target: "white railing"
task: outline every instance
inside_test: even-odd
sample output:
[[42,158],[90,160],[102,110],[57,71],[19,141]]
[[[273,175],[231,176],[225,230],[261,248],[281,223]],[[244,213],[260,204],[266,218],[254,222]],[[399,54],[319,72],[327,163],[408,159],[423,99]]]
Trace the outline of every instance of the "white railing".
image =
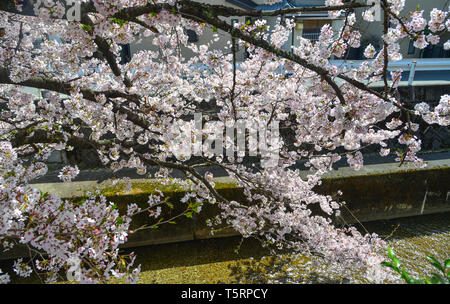
[[[409,58],[394,62],[390,62],[388,66],[388,71],[402,70],[404,72],[409,72],[409,76],[407,81],[401,81],[401,83],[412,87],[416,72],[425,71],[431,72],[434,71],[450,71],[450,58],[432,58],[428,59],[418,58]],[[334,60],[330,62],[330,63],[339,67],[355,68],[357,67],[363,62],[367,60],[351,60],[347,61],[339,60]],[[450,79],[440,79],[448,83]]]
[[[388,66],[388,70],[391,71],[398,69],[402,69],[404,71],[409,71],[414,64],[416,71],[435,71],[450,70],[450,58],[432,58],[428,59],[420,58],[409,58],[394,62],[390,62]],[[337,66],[346,66],[350,68],[358,67],[362,63],[368,60],[331,60],[330,63]]]

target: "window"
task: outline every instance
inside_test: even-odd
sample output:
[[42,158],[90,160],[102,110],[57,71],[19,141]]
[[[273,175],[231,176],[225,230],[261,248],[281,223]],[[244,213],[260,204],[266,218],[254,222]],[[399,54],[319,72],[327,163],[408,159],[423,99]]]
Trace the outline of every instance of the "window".
[[415,50],[416,50],[414,46],[414,41],[410,41],[409,45],[408,52],[409,55],[414,54],[415,54]]
[[186,30],[186,34],[188,37],[188,42],[198,42],[198,37],[197,33],[193,30],[189,29]]
[[303,28],[302,37],[313,41],[317,41],[320,34],[321,29],[324,25],[328,24],[332,25],[330,20],[302,20],[303,26]]
[[126,45],[122,45],[121,44],[122,48],[120,52],[120,55],[121,59],[120,64],[124,64],[128,63],[131,59],[131,55],[130,46],[129,44],[124,44]]

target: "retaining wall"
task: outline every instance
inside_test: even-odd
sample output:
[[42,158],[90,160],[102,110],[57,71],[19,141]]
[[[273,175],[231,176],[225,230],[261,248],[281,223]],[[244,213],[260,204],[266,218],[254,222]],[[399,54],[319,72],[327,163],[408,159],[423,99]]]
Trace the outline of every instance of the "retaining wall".
[[[355,217],[362,222],[444,212],[450,211],[450,159],[429,161],[426,168],[418,169],[408,165],[399,167],[397,163],[366,165],[359,172],[346,167],[328,173],[325,177],[322,185],[316,189],[320,193],[334,195],[340,190],[344,193],[339,199],[346,201],[346,207],[341,209],[342,217],[334,219],[338,223],[356,223]],[[174,205],[174,209],[163,210],[165,219],[183,211],[184,206],[178,201],[184,196],[184,189],[180,187],[168,187],[160,184],[155,180],[136,179],[132,181],[133,188],[128,192],[121,186],[112,186],[109,181],[98,183],[94,181],[88,181],[65,183],[52,183],[34,184],[35,187],[68,199],[81,199],[88,191],[93,192],[98,190],[116,204],[121,212],[125,212],[127,203],[134,202],[142,207],[146,206],[149,194],[153,193],[155,188],[161,189]],[[220,230],[211,235],[210,229],[205,223],[206,219],[214,217],[219,209],[214,205],[205,204],[199,214],[194,214],[192,218],[185,217],[178,219],[176,225],[167,224],[153,230],[145,230],[131,236],[125,247],[132,247],[159,244],[217,237],[224,237],[236,235],[235,231],[228,229]],[[216,178],[216,188],[224,197],[238,201],[245,201],[242,189],[238,187],[233,180],[227,177]],[[0,259],[10,258],[21,254],[16,250],[0,254]],[[148,216],[137,217],[134,223],[135,227],[148,223]],[[302,173],[305,177],[307,172]]]

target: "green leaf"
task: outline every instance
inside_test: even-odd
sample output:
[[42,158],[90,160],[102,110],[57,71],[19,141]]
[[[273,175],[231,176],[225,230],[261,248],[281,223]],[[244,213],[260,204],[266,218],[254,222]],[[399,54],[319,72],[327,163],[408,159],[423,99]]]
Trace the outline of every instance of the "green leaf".
[[192,212],[187,212],[186,215],[186,217],[191,218],[192,218]]
[[434,267],[443,272],[445,272],[445,270],[442,266],[438,260],[433,257],[429,256],[426,257],[430,260],[430,262]]
[[431,284],[438,284],[439,283],[438,279],[434,276],[432,278],[431,276],[430,282],[431,280]]
[[112,17],[111,20],[112,25],[114,23],[115,23],[119,25],[121,28],[124,25],[125,21],[125,20],[117,18]]
[[403,268],[402,271],[402,276],[401,276],[408,284],[412,284],[413,282],[413,280],[409,275]]
[[388,256],[392,259],[390,260],[394,260],[394,259],[396,256],[392,248],[390,246],[388,249]]
[[411,280],[411,284],[423,284],[426,282],[423,280],[412,278]]
[[383,261],[385,262],[381,262],[381,265],[387,267],[392,267],[393,266],[391,262]]
[[393,262],[394,262],[394,266],[398,268],[402,265],[401,264],[397,257],[394,257]]
[[446,259],[448,260],[445,260],[444,264],[446,268],[450,268],[450,259]]
[[89,25],[84,24],[80,24],[80,27],[86,31],[86,32],[90,32],[92,31],[92,27]]
[[398,259],[395,254],[395,253],[392,248],[389,247],[388,250],[388,254],[391,259],[393,262],[394,267],[398,269],[401,265],[400,261]]
[[390,262],[382,262],[381,265],[387,267],[388,267],[399,273],[400,273],[400,270]]
[[432,276],[431,281],[435,284],[447,284],[447,282],[441,277],[437,274],[436,273],[432,273]]
[[192,204],[191,208],[195,213],[199,213],[199,210],[198,209],[202,204],[198,202],[197,202],[193,204]]
[[117,217],[116,219],[116,223],[119,224],[124,224],[125,223],[121,217]]

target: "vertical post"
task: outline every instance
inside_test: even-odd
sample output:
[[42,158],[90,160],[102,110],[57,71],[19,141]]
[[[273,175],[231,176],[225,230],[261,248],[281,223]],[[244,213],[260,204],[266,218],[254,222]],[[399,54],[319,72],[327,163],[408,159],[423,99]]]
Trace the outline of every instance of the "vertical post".
[[293,44],[294,46],[298,46],[299,44],[299,37],[302,37],[303,35],[303,30],[304,26],[302,21],[297,20],[296,23],[294,30],[295,30],[295,40]]
[[417,63],[417,61],[412,61],[412,62],[410,65],[410,72],[408,82],[408,86],[410,87],[411,93],[411,102],[414,103],[415,101],[415,92],[413,84],[414,79],[415,75],[415,71]]
[[413,80],[414,82],[415,72],[417,61],[412,61],[412,63],[410,65],[410,72],[408,82],[408,86],[412,86]]

